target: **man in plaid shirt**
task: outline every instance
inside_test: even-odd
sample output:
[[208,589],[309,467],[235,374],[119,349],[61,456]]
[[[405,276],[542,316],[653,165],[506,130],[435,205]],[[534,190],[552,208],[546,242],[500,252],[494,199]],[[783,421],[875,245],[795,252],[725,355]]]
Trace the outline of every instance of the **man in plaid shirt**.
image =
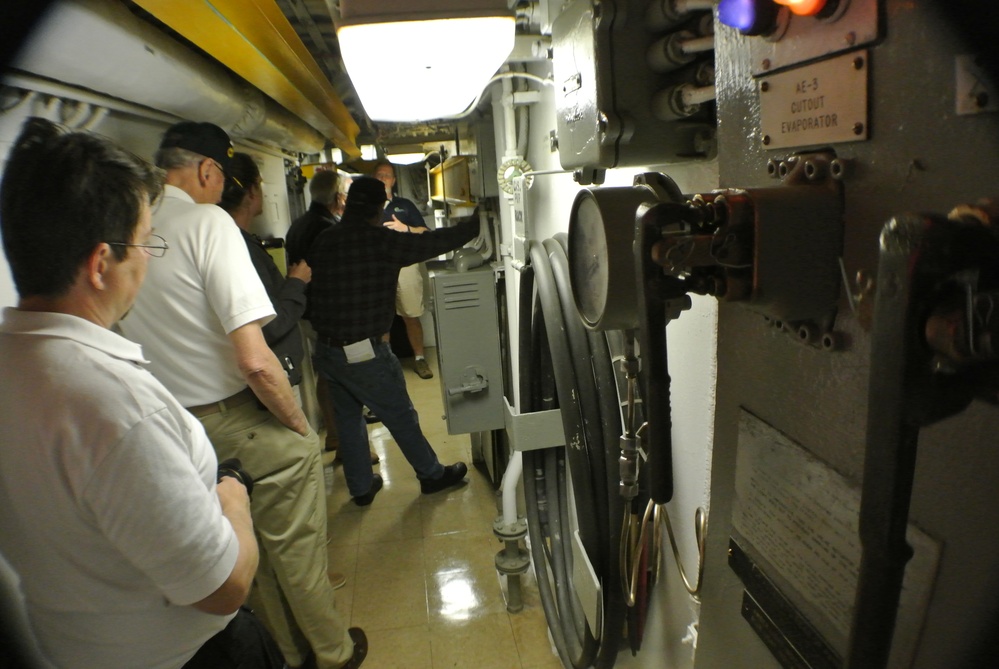
[[474,218],[450,227],[418,234],[396,231],[380,224],[386,198],[384,184],[372,177],[360,177],[351,184],[342,221],[318,235],[306,258],[313,270],[309,301],[312,323],[318,334],[315,368],[329,381],[347,486],[356,504],[362,507],[371,503],[384,482],[373,470],[368,448],[366,425],[361,412],[366,405],[383,421],[416,473],[424,495],[442,491],[464,480],[468,468],[462,461],[443,467],[419,426],[418,416],[407,391],[401,365],[382,336],[389,331],[395,312],[395,294],[400,268],[430,259],[465,244],[476,236],[480,224]]

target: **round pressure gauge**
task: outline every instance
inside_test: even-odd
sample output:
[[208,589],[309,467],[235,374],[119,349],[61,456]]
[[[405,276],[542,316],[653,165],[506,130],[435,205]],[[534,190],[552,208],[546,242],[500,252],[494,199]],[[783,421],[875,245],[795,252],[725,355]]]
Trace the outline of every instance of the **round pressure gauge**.
[[638,326],[638,312],[636,262],[633,252],[636,216],[641,204],[653,205],[660,200],[654,191],[646,186],[612,188],[604,187],[580,190],[571,208],[568,236],[568,255],[571,285],[577,308],[586,327],[595,330],[631,329]]

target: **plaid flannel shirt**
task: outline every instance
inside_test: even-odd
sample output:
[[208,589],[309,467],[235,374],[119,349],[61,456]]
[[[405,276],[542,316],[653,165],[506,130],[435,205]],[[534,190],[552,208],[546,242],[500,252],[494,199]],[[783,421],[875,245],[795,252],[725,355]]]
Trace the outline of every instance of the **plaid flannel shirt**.
[[344,219],[340,224],[324,231],[317,237],[307,256],[312,272],[309,295],[309,312],[312,325],[320,335],[344,342],[352,342],[371,337],[380,337],[390,330],[395,311],[395,299],[399,270],[403,267],[430,259],[450,250],[460,247],[475,237],[480,225],[475,217],[451,227],[414,234],[402,233],[361,221]]

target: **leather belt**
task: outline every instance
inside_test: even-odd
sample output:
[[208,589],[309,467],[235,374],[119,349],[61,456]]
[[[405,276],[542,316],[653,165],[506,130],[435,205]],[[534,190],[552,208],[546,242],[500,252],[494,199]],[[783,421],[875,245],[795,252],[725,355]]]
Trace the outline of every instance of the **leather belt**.
[[317,336],[317,341],[327,346],[341,348],[362,341],[369,340],[374,346],[381,342],[381,338],[377,337],[369,337],[351,341],[346,341],[334,338],[318,333]]
[[240,406],[256,399],[255,393],[248,387],[235,394],[222,400],[204,405],[187,407],[187,411],[199,418],[217,413]]

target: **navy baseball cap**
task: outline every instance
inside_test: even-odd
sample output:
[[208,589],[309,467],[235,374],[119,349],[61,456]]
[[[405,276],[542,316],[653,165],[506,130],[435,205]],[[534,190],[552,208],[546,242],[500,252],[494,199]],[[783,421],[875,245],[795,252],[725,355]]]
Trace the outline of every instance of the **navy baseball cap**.
[[184,121],[171,126],[164,135],[160,145],[160,149],[173,148],[180,148],[188,150],[214,160],[222,166],[223,172],[228,173],[234,152],[230,138],[223,129],[213,123]]

